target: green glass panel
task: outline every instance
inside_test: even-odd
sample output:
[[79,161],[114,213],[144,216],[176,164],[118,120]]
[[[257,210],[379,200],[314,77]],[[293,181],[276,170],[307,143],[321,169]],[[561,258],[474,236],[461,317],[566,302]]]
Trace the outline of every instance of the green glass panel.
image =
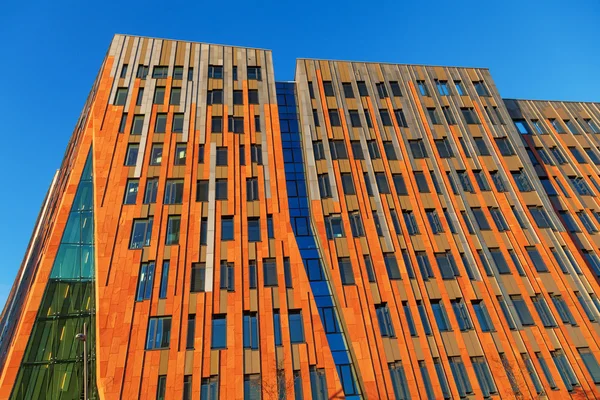
[[81,240],[81,224],[80,217],[81,213],[77,212],[72,212],[69,217],[62,239],[62,243],[68,243],[79,244]]
[[[16,381],[10,399],[40,399],[79,400],[83,394],[83,346],[87,344],[88,354],[88,398],[97,400],[97,392],[95,384],[95,352],[94,259],[92,163],[90,150],[71,210],[40,306]],[[87,341],[83,342],[75,339],[76,335],[84,331],[84,322],[87,326]]]

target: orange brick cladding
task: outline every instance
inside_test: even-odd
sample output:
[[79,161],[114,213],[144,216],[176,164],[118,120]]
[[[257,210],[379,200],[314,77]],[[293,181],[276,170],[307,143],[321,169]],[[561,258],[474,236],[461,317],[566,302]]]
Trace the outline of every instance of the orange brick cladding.
[[[600,104],[547,101],[502,100],[487,69],[423,66],[298,59],[294,86],[297,109],[286,111],[297,116],[312,233],[350,357],[356,388],[352,394],[338,369],[292,223],[296,217],[288,202],[289,161],[277,92],[271,52],[266,50],[120,35],[115,35],[63,161],[42,208],[29,248],[0,321],[0,398],[12,398],[17,379],[90,148],[93,162],[95,262],[95,398],[110,399],[156,399],[161,384],[167,399],[200,398],[203,385],[214,379],[220,399],[243,399],[249,387],[266,399],[302,394],[302,399],[316,398],[314,371],[322,374],[328,396],[335,398],[424,398],[597,398],[600,392],[591,360],[598,359],[600,244],[600,185]],[[171,317],[170,338],[167,348],[146,349],[151,317]],[[148,246],[131,249],[134,220],[154,218]],[[227,316],[226,349],[211,348],[213,316]],[[155,270],[149,297],[138,299],[142,263],[154,262]],[[257,316],[258,347],[244,346],[244,316]],[[288,316],[301,314],[304,340],[292,343]],[[192,266],[203,265],[205,279],[203,291],[191,292]],[[166,205],[168,181],[182,180],[181,201]],[[178,241],[168,245],[169,216],[180,216]],[[382,335],[379,310],[385,305],[394,335]],[[277,285],[265,286],[266,260],[274,260]],[[158,178],[155,203],[144,201],[148,180]],[[233,218],[233,239],[222,241],[222,219]],[[136,180],[139,188],[134,202],[124,204],[129,182]],[[195,333],[188,347],[188,316],[194,315]],[[275,312],[281,319],[281,346],[276,344]],[[249,179],[257,179],[258,194],[248,199]],[[340,219],[342,234],[331,234],[331,218]],[[130,165],[124,163],[132,144],[140,149]],[[206,181],[207,197],[198,202],[199,181]],[[445,309],[447,329],[440,328],[439,304]],[[489,330],[481,324],[481,304],[485,305]],[[166,260],[170,264],[164,287],[161,267]],[[157,144],[163,147],[159,163],[152,151]],[[540,225],[538,210],[544,210],[547,225]],[[414,151],[417,144],[428,156],[419,158]],[[222,264],[232,267],[231,276],[221,273]],[[259,232],[260,241],[252,241],[248,231]],[[397,261],[398,274],[389,263],[391,256]],[[465,365],[457,377],[456,360]],[[48,398],[61,398],[57,388]],[[526,307],[531,322],[520,313]]]

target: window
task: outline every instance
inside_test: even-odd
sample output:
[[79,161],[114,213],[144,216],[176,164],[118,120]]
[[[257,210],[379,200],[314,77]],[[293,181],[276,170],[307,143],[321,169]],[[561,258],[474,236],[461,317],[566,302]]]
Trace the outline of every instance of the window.
[[156,116],[154,131],[156,133],[164,133],[166,132],[167,114],[162,113],[158,113]]
[[221,314],[217,314],[212,316],[212,334],[211,349],[226,349],[227,345],[227,330],[226,315]]
[[596,165],[600,165],[600,157],[598,157],[595,151],[591,148],[584,148],[584,150],[592,162]]
[[227,194],[228,190],[227,186],[227,179],[216,179],[215,184],[215,199],[218,200],[227,200]]
[[246,178],[247,201],[252,201],[259,200],[259,195],[258,178],[254,177],[250,178]]
[[417,84],[419,91],[422,96],[430,96],[429,93],[426,83],[422,80],[417,80]]
[[427,113],[432,124],[437,125],[441,124],[441,120],[439,118],[435,108],[427,108]]
[[234,217],[222,217],[221,222],[221,240],[224,241],[234,240],[233,218]]
[[243,319],[243,347],[247,349],[258,350],[258,329],[257,312],[244,312]]
[[326,173],[324,174],[318,174],[317,179],[318,177],[318,184],[321,198],[331,198],[332,196],[332,192],[329,180],[328,174]]
[[138,191],[139,181],[138,179],[128,179],[126,187],[124,202],[123,203],[127,205],[128,204],[134,204],[136,203],[137,195]]
[[407,229],[409,235],[415,235],[420,233],[413,211],[403,211],[402,213]]
[[593,381],[597,384],[600,383],[600,368],[597,361],[592,352],[588,347],[583,347],[577,349],[580,356],[586,368],[591,376]]
[[581,231],[573,217],[573,216],[566,211],[562,210],[564,211],[559,211],[559,216],[560,216],[563,223],[563,224],[568,231],[572,233],[576,233],[581,232]]
[[228,152],[227,147],[217,147],[216,150],[216,166],[227,166],[228,164]]
[[168,277],[170,262],[169,260],[163,260],[163,262],[161,274],[161,278],[159,290],[159,298],[162,299],[166,298],[167,294],[168,284]]
[[345,98],[354,98],[354,93],[352,88],[352,84],[349,82],[343,82],[342,85],[344,93]]
[[323,146],[323,142],[319,140],[320,141],[313,141],[313,151],[315,159],[316,160],[322,160],[326,159],[324,150]]
[[155,89],[153,100],[153,104],[157,104],[160,105],[164,104],[165,90],[166,88],[163,86],[157,86]]
[[119,87],[121,88],[117,88],[116,94],[114,102],[114,105],[119,106],[124,106],[126,103],[128,91],[128,89],[123,87]]
[[402,90],[400,90],[400,86],[397,81],[390,81],[390,87],[392,90],[392,95],[398,97],[402,97]]
[[547,228],[552,228],[549,218],[545,210],[541,207],[532,206],[528,206],[528,210],[529,210],[537,226],[542,229]]
[[347,159],[348,157],[347,151],[345,145],[344,140],[330,140],[329,142],[332,159]]
[[366,85],[364,81],[357,81],[357,85],[359,93],[361,97],[368,96],[368,91]]
[[435,253],[436,262],[437,262],[442,278],[448,280],[460,276],[458,269],[453,256],[448,249],[445,253]]
[[388,110],[384,109],[380,109],[379,111],[383,126],[393,126],[393,123],[389,113]]
[[263,162],[262,155],[262,146],[257,144],[252,144],[250,148],[251,162],[256,163],[259,165],[262,165],[262,160]]
[[223,79],[223,66],[212,65],[208,65],[208,78],[219,79]]
[[262,79],[261,67],[259,66],[248,66],[247,69],[247,76],[248,80],[254,80],[261,81]]
[[542,322],[544,327],[556,327],[557,325],[555,320],[545,300],[540,293],[530,298]]
[[182,204],[184,181],[183,179],[167,179],[165,189],[164,204]]
[[209,90],[207,93],[207,105],[222,104],[223,104],[223,90],[221,89],[212,89],[214,90]]
[[193,81],[194,71],[193,67],[189,67],[188,69],[188,73],[187,80],[189,81]]
[[364,179],[363,181],[365,185],[365,186],[368,196],[373,196],[373,190],[372,192],[371,181],[368,172],[365,172],[363,175]]
[[456,89],[459,96],[463,96],[466,95],[465,92],[462,82],[459,80],[455,80],[454,83]]
[[181,220],[181,216],[177,215],[169,215],[167,221],[167,225],[166,240],[165,245],[172,245],[179,243],[180,230]]
[[[535,128],[538,134],[545,134],[546,132],[543,126],[542,122],[536,119],[532,119],[531,122],[532,124]],[[519,128],[518,125],[517,128]],[[519,131],[521,131],[520,128]],[[524,132],[519,132],[522,133]]]
[[248,234],[248,241],[251,242],[257,242],[261,241],[261,235],[260,220],[257,216],[256,218],[248,218],[247,224]]
[[497,299],[500,305],[502,311],[508,324],[509,328],[510,329],[515,331],[516,327],[514,320],[506,302],[502,296],[497,296]]
[[484,172],[480,170],[473,171],[476,180],[479,187],[481,191],[490,191],[491,189],[487,180]]
[[158,190],[158,178],[148,178],[146,185],[143,204],[152,204],[156,202],[156,197]]
[[478,118],[473,109],[474,108],[467,108],[463,107],[462,109],[461,107],[461,112],[466,123],[469,124],[478,124],[480,123]]
[[144,96],[144,88],[142,87],[141,86],[138,90],[136,100],[136,106],[140,106],[143,104]]
[[405,373],[404,368],[402,365],[401,360],[393,363],[389,363],[388,365],[393,387],[395,398],[401,400],[406,399],[410,399],[410,393],[408,389],[408,384]]
[[208,219],[206,217],[202,218],[201,217],[201,221],[200,240],[200,244],[202,245],[206,245],[207,243],[208,220]]
[[208,200],[209,184],[208,180],[199,180],[197,181],[196,190],[196,201],[199,202],[207,202]]
[[339,215],[330,215],[325,217],[325,224],[326,228],[327,238],[330,239],[345,237],[344,233],[342,220]]
[[577,327],[577,323],[568,306],[564,299],[561,295],[551,294],[551,298],[555,307],[556,308],[560,318],[563,323],[572,325]]
[[355,190],[353,182],[352,174],[350,173],[341,173],[341,178],[343,190],[345,195],[351,195],[355,194]]
[[395,112],[394,113],[396,121],[399,127],[408,127],[407,121],[403,111],[402,109],[397,109],[393,111]]
[[438,92],[440,96],[448,96],[450,95],[449,90],[447,85],[447,81],[443,80],[442,81],[436,80],[435,81],[435,82]]
[[231,292],[235,291],[235,285],[234,264],[230,263],[224,260],[221,260],[220,267],[220,289],[225,290]]
[[133,221],[133,225],[129,249],[140,249],[143,247],[148,247],[150,244],[151,233],[152,229],[153,219],[154,218],[150,217],[146,219],[136,219]]
[[259,98],[259,94],[258,90],[254,89],[249,89],[248,92],[248,96],[249,104],[260,104]]
[[580,385],[569,363],[563,350],[561,348],[556,350],[550,352],[550,353],[561,377],[568,391],[572,391],[574,387]]
[[302,343],[306,340],[304,339],[303,320],[301,310],[289,310],[289,322],[290,340],[292,344],[298,343]]
[[392,177],[394,184],[394,186],[398,195],[407,195],[408,193],[402,174],[393,174]]
[[456,383],[459,395],[461,398],[473,393],[466,369],[462,360],[460,356],[456,356],[454,357],[449,357],[450,368],[455,382]]
[[323,87],[325,95],[325,96],[332,97],[335,95],[334,92],[333,86],[331,81],[323,81]]
[[583,119],[584,123],[588,126],[592,133],[600,133],[600,130],[594,121],[588,118],[587,119]]
[[462,149],[465,154],[466,159],[467,158],[471,158],[471,155],[469,149],[467,145],[467,142],[464,137],[462,137],[462,136],[458,138]]
[[446,210],[444,207],[443,212],[448,224],[450,232],[453,233],[457,233],[454,220],[451,216],[447,209]]
[[136,73],[136,78],[139,78],[143,80],[146,79],[147,76],[149,71],[149,67],[145,65],[140,65],[142,64],[138,65],[138,69]]
[[504,217],[500,209],[496,207],[490,207],[489,209],[490,213],[498,231],[509,231],[510,229],[504,218]]
[[331,126],[333,127],[337,127],[341,126],[341,122],[338,110],[336,109],[329,109],[328,112]]
[[338,265],[340,273],[341,279],[343,285],[354,285],[355,281],[351,262],[349,257],[338,257]]
[[150,152],[150,165],[159,165],[162,161],[162,144],[154,144],[152,145],[152,149]]
[[168,66],[155,66],[153,70],[152,78],[158,79],[167,78],[168,74]]
[[504,156],[510,156],[515,155],[514,149],[513,148],[508,138],[507,137],[503,137],[501,138],[497,138],[495,139],[496,143],[497,144],[501,154]]
[[457,171],[457,174],[462,187],[465,192],[469,192],[474,193],[475,191],[473,186],[471,182],[467,171]]
[[431,304],[434,316],[437,324],[440,331],[452,331],[451,326],[449,321],[444,307],[441,300],[432,300]]
[[[194,349],[195,332],[196,318],[195,314],[189,314],[188,317],[187,331],[186,344],[186,348],[187,350]],[[190,394],[191,392],[191,386],[190,388]],[[191,395],[189,398],[191,399]]]
[[558,147],[554,146],[555,147],[551,147],[550,150],[553,155],[559,164],[567,164],[568,162],[564,156],[561,151]]
[[204,292],[206,281],[205,283],[206,272],[205,263],[193,263],[191,269],[190,292],[195,293],[200,292]]
[[528,326],[534,325],[534,322],[525,302],[521,295],[511,295],[510,298],[523,326]]
[[211,133],[221,133],[223,129],[222,127],[223,123],[223,118],[219,116],[213,116],[211,119]]
[[363,126],[361,124],[360,116],[358,112],[358,110],[349,110],[349,112],[351,124],[352,127],[359,127]]
[[360,141],[351,141],[351,144],[353,155],[355,159],[360,160],[364,159],[362,148]]
[[354,237],[361,237],[365,236],[365,234],[363,226],[361,217],[359,212],[350,212],[349,215],[350,223],[353,236]]
[[409,144],[412,154],[415,159],[418,159],[427,158],[428,156],[422,139],[418,139],[416,140],[408,140]]
[[584,164],[587,163],[587,162],[577,147],[571,146],[567,148],[570,150],[568,151],[570,151],[577,162],[580,163]]
[[496,332],[486,307],[482,300],[473,300],[472,303],[474,310],[482,331],[485,332]]
[[181,88],[179,87],[172,87],[169,101],[170,105],[180,105],[181,97]]
[[557,133],[561,134],[565,133],[565,131],[563,127],[558,120],[554,119],[555,118],[550,118],[549,121]]
[[155,271],[155,262],[145,262],[141,264],[140,271],[138,277],[138,284],[137,288],[136,301],[141,301],[150,299],[152,294],[154,277]]
[[166,394],[166,375],[159,375],[158,377],[157,388],[157,392],[156,396],[157,400],[165,400]]
[[527,192],[534,191],[534,189],[527,176],[524,170],[519,170],[517,171],[511,171],[512,176],[515,181],[517,188],[522,192]]
[[128,114],[124,112],[122,115],[119,126],[119,133],[124,133],[125,131],[127,120],[127,118]]
[[520,119],[516,119],[514,120],[513,121],[515,126],[520,134],[526,135],[531,134],[530,130],[525,120]]
[[414,175],[417,185],[418,189],[420,193],[430,193],[430,190],[428,186],[427,181],[423,172],[421,171],[414,171]]
[[187,145],[184,143],[177,143],[175,149],[174,165],[185,165],[186,161],[186,159]]
[[435,209],[426,209],[425,211],[432,230],[432,233],[435,234],[443,233],[444,231],[441,221]]
[[376,83],[376,89],[378,93],[380,99],[384,99],[384,98],[388,97],[387,88],[386,90],[385,83],[381,82],[383,83]]
[[228,130],[229,132],[238,133],[244,133],[244,121],[243,117],[239,117],[229,116],[228,119]]
[[264,258],[263,261],[264,286],[278,286],[277,273],[277,268],[276,259],[272,258]]
[[365,267],[367,274],[369,283],[370,282],[376,282],[376,279],[371,258],[369,255],[365,255],[364,258]]
[[576,192],[581,195],[587,195],[592,196],[594,195],[591,189],[583,177],[569,177],[569,179]]
[[450,143],[447,137],[444,137],[444,138],[437,140],[434,141],[435,144],[439,154],[441,158],[450,158],[454,157],[454,154]]
[[313,400],[328,400],[329,398],[327,389],[327,385],[325,373],[325,370],[321,368],[317,369],[317,368],[311,365],[310,370],[310,374],[311,394]]
[[457,320],[459,327],[461,331],[466,331],[474,329],[473,325],[471,320],[465,302],[460,298],[458,298],[450,301]]
[[376,304],[375,307],[377,317],[382,337],[394,338],[396,337],[394,328],[391,319],[389,309],[387,303],[382,303],[380,304]]
[[397,280],[401,279],[400,272],[398,266],[397,260],[394,254],[392,253],[384,253],[384,262],[389,279],[393,280]]
[[541,353],[542,352],[535,352],[536,356],[544,374],[547,381],[552,390],[557,388],[557,386],[552,376],[548,366],[546,362]]
[[377,159],[381,158],[381,157],[378,145],[376,140],[368,140],[367,143],[367,147],[371,158],[373,159]]
[[489,94],[485,86],[483,81],[474,81],[473,84],[478,95],[481,96],[489,96]]
[[376,180],[379,192],[383,194],[389,194],[390,192],[389,186],[384,172],[376,172],[375,175]]
[[497,390],[488,365],[484,357],[480,356],[478,357],[471,357],[471,361],[475,372],[476,377],[483,394],[484,398],[489,398],[492,394],[496,394]]
[[[500,274],[511,274],[510,269],[502,252],[499,248],[489,248],[490,254]],[[478,250],[480,258],[488,276],[494,276],[487,261],[484,257],[483,251]]]
[[146,344],[146,350],[161,349],[168,349],[169,347],[171,326],[171,317],[151,317],[149,321]]
[[417,333],[415,324],[413,319],[412,314],[408,301],[402,301],[402,305],[405,316],[406,317],[409,329],[410,335],[414,337],[418,336]]

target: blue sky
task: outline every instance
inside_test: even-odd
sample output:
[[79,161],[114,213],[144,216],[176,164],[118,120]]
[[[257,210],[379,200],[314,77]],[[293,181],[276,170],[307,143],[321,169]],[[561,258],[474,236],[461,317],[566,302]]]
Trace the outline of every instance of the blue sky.
[[0,42],[2,46],[0,113],[4,155],[0,160],[0,177],[3,187],[0,208],[3,212],[0,228],[0,306],[4,303],[22,259],[42,200],[61,159],[86,97],[114,33],[121,33],[273,49],[277,80],[293,79],[295,59],[300,57],[477,67],[489,67],[502,97],[516,98],[600,101],[600,4],[599,0],[405,1],[401,0],[369,2],[353,0],[253,1],[203,2],[51,1],[30,0],[5,2],[0,17]]

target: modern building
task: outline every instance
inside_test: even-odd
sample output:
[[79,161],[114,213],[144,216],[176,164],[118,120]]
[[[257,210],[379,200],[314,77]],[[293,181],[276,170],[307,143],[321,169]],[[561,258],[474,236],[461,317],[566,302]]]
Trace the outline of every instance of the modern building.
[[66,152],[64,160],[48,190],[27,251],[0,320],[0,398],[15,399],[323,399],[600,398],[599,336],[600,332],[600,104],[502,99],[487,69],[298,59],[295,82],[275,82],[271,51],[121,35],[115,35]]

